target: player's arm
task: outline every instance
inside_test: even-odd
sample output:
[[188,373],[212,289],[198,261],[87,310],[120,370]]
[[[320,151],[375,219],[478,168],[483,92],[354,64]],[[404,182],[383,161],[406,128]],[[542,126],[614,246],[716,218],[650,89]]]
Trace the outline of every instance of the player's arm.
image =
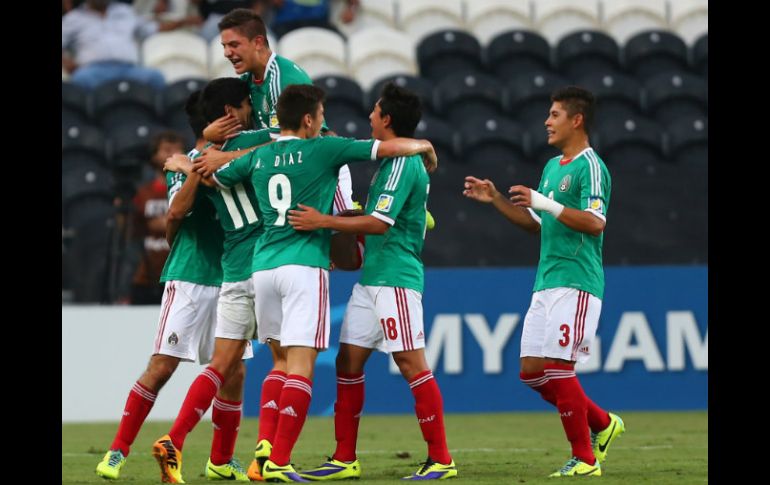
[[326,228],[345,233],[362,234],[383,234],[389,229],[390,225],[383,221],[371,215],[364,215],[348,217],[340,216],[333,216],[321,213],[314,208],[302,204],[298,204],[298,209],[288,210],[288,221],[296,230],[309,231]]
[[179,190],[172,194],[169,203],[169,208],[166,217],[166,238],[169,245],[171,246],[180,227],[185,217],[192,209],[194,203],[201,177],[197,174],[193,172],[187,178]]
[[380,142],[377,147],[376,158],[387,158],[401,156],[409,156],[418,154],[422,154],[427,172],[432,173],[437,167],[437,156],[432,143],[424,139],[417,139],[398,137],[393,139]]
[[529,207],[533,209],[548,212],[554,216],[557,220],[573,230],[595,236],[599,236],[603,231],[606,224],[604,220],[593,213],[589,211],[576,209],[567,207],[541,194],[535,190],[521,185],[511,186],[509,192],[511,201],[515,206],[524,208]]
[[492,204],[506,219],[531,233],[538,233],[540,230],[540,224],[526,208],[518,207],[512,202],[503,196],[496,188],[491,180],[487,179],[482,180],[472,176],[465,177],[465,189],[463,193],[466,197],[484,203]]

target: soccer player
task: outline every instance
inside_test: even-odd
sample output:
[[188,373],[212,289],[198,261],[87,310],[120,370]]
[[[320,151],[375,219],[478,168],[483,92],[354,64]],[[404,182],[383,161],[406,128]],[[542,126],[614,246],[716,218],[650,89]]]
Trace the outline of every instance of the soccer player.
[[[413,475],[404,478],[413,480],[444,479],[457,476],[457,469],[447,448],[444,425],[441,392],[425,358],[425,335],[423,321],[422,295],[424,283],[424,271],[421,256],[426,228],[426,210],[429,188],[429,177],[424,167],[410,156],[383,159],[369,192],[364,215],[346,218],[325,215],[312,208],[300,205],[300,210],[289,211],[288,221],[296,229],[304,231],[327,229],[366,234],[366,252],[361,279],[354,287],[342,324],[339,350],[336,361],[337,381],[337,400],[335,404],[335,435],[338,445],[331,458],[318,468],[300,473],[302,477],[312,480],[334,480],[361,477],[361,467],[356,455],[356,449],[359,421],[364,402],[364,365],[374,349],[391,353],[414,396],[417,419],[428,448],[428,459]],[[370,116],[373,138],[383,140],[412,136],[421,116],[420,102],[417,95],[388,82]]]
[[605,460],[609,444],[625,430],[624,423],[617,415],[604,411],[586,396],[575,374],[574,363],[587,361],[598,324],[604,289],[602,258],[603,235],[611,190],[611,179],[606,166],[589,144],[589,130],[594,114],[595,100],[591,93],[579,87],[571,86],[555,91],[551,97],[552,104],[545,125],[549,144],[559,149],[563,154],[548,160],[537,190],[520,185],[509,187],[510,201],[497,191],[492,181],[466,176],[464,195],[478,201],[491,204],[509,221],[534,234],[540,232],[541,252],[531,303],[525,318],[521,341],[521,380],[557,408],[572,449],[572,457],[550,477],[590,475],[601,476],[601,463]]
[[[295,231],[287,220],[288,211],[301,204],[321,208],[327,213],[332,206],[338,168],[348,160],[359,160],[410,155],[424,153],[432,169],[436,166],[435,152],[429,141],[398,138],[384,141],[374,140],[356,140],[334,137],[318,137],[323,120],[323,90],[311,85],[293,85],[286,88],[279,98],[277,111],[282,135],[272,144],[259,149],[249,157],[242,157],[217,172],[214,177],[218,184],[227,187],[250,176],[256,191],[265,231],[255,245],[252,266],[259,339],[278,334],[282,346],[287,348],[287,378],[278,401],[279,418],[268,460],[264,462],[261,475],[266,481],[303,482],[290,463],[291,452],[305,421],[312,394],[312,377],[317,354],[328,347],[329,325],[328,280],[330,234],[328,230],[312,231]],[[422,163],[417,160],[406,160],[407,164]],[[425,224],[424,212],[420,225]]]
[[[153,406],[158,393],[175,371],[180,361],[198,361],[203,364],[210,361],[213,349],[216,306],[222,280],[221,258],[223,247],[223,232],[215,224],[213,206],[203,197],[194,198],[195,210],[188,216],[178,210],[178,197],[183,182],[178,174],[167,173],[169,205],[166,237],[171,248],[160,279],[165,285],[157,334],[148,367],[130,391],[116,435],[108,451],[95,470],[98,475],[110,479],[117,479],[132,445],[143,423]],[[188,110],[188,116],[196,136],[200,134],[202,125],[196,113]],[[215,438],[221,432],[215,429]],[[230,388],[224,388],[223,393],[227,393]]]

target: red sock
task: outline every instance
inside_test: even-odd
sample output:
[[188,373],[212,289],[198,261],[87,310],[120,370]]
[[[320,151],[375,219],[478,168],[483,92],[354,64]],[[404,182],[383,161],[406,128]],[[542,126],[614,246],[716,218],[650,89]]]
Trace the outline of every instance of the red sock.
[[275,440],[269,459],[279,466],[286,466],[290,461],[291,453],[305,422],[312,395],[312,381],[300,375],[288,375],[281,394],[279,417]]
[[266,439],[272,444],[275,439],[275,432],[277,427],[279,415],[278,402],[279,404],[282,389],[286,381],[286,373],[279,370],[272,370],[266,377],[263,382],[260,401],[259,428],[257,442]]
[[595,433],[599,432],[609,427],[611,420],[607,411],[604,410],[594,403],[591,399],[586,396],[587,404],[587,417],[590,429]]
[[211,367],[207,367],[193,382],[190,387],[177,417],[169,433],[173,444],[180,450],[182,450],[187,434],[195,427],[210,406],[212,401],[222,384],[224,379],[216,370]]
[[335,437],[337,442],[337,446],[332,458],[341,461],[352,461],[356,459],[356,452],[357,436],[361,413],[363,408],[365,392],[364,373],[352,374],[337,373],[337,399],[334,406]]
[[443,417],[443,404],[442,397],[439,387],[430,370],[426,370],[415,376],[409,383],[410,387],[415,398],[415,411],[424,439],[428,445],[428,456],[436,462],[443,464],[449,464],[452,460],[447,447]]
[[553,388],[553,384],[545,377],[544,371],[539,371],[541,372],[529,373],[520,372],[520,377],[521,381],[539,393],[544,400],[555,406],[557,404],[555,392]]
[[143,423],[153,406],[157,395],[142,385],[137,381],[134,385],[128,396],[122,417],[115,437],[110,449],[113,450],[120,450],[124,456],[128,456],[131,445],[134,441]]
[[241,401],[229,401],[215,396],[213,403],[212,424],[214,429],[210,459],[214,465],[222,465],[230,462],[233,456],[235,444],[237,438],[241,416]]
[[544,369],[545,375],[552,384],[556,394],[557,406],[566,435],[571,444],[573,456],[589,464],[595,464],[595,459],[591,445],[587,416],[587,399],[571,365],[559,364],[546,364]]

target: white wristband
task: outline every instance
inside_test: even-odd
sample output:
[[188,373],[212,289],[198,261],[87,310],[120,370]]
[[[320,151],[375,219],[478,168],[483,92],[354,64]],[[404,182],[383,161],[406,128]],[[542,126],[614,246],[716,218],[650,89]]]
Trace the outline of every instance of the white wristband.
[[532,189],[530,189],[531,202],[531,206],[533,209],[545,211],[551,214],[557,219],[565,207],[563,205],[547,197]]

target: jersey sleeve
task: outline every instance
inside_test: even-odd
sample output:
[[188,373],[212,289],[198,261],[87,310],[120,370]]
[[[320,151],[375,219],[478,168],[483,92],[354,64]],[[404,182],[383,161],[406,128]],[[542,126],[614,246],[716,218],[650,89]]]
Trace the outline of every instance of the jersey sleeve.
[[425,170],[420,157],[414,156],[410,157],[397,157],[390,159],[383,163],[369,196],[376,201],[370,215],[388,224],[393,226],[397,217],[403,208],[411,192],[412,187],[420,172]]
[[186,179],[185,173],[167,172],[166,175],[167,191],[167,195],[169,206],[170,206],[173,200],[174,196],[178,193]]
[[[269,128],[264,129],[254,130],[248,130],[240,132],[238,146],[245,147],[251,147],[264,144],[270,142],[273,138],[271,135],[273,129]],[[225,145],[223,149],[227,146]]]
[[217,185],[222,188],[228,188],[232,187],[238,183],[250,180],[256,158],[254,150],[232,160],[218,169],[212,176]]
[[350,138],[336,137],[321,137],[316,139],[324,155],[319,158],[334,166],[340,166],[349,162],[371,160],[375,161],[380,141],[375,139],[365,140],[359,140]]
[[607,207],[609,199],[610,183],[609,174],[604,164],[600,162],[593,153],[588,152],[586,155],[586,162],[580,172],[580,199],[581,209],[592,213],[606,222]]

